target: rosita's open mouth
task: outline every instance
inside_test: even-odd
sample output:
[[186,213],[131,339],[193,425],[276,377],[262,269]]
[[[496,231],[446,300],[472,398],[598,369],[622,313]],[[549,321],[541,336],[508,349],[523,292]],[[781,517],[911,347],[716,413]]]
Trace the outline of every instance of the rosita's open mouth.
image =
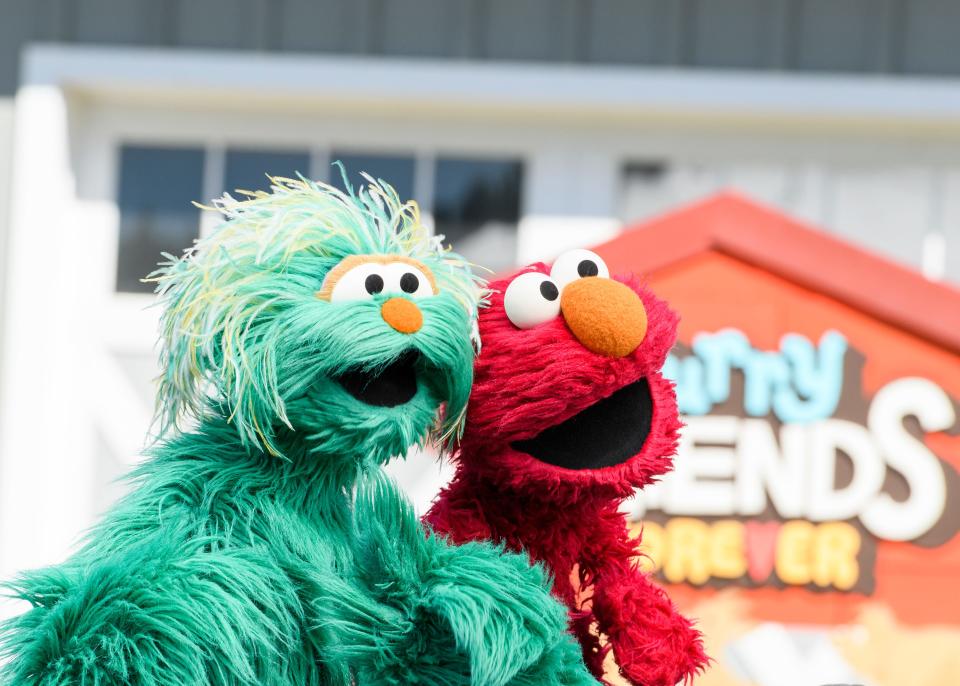
[[643,378],[620,389],[561,423],[548,428],[533,438],[513,442],[513,447],[545,463],[568,469],[594,469],[621,464],[641,451],[651,428],[653,405],[648,382]]
[[333,378],[352,396],[363,403],[380,407],[393,407],[407,403],[414,397],[418,389],[416,366],[419,356],[418,352],[411,350],[403,353],[399,357],[383,366],[367,370],[359,368],[351,369]]

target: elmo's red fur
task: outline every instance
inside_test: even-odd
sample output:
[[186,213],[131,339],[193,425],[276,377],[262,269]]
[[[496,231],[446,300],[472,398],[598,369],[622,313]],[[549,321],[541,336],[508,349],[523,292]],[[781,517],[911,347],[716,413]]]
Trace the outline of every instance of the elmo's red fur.
[[[586,662],[598,679],[603,679],[603,659],[611,648],[624,678],[643,686],[669,686],[691,679],[707,662],[699,632],[679,613],[664,591],[637,567],[639,540],[629,538],[619,505],[639,487],[643,487],[671,469],[680,422],[672,383],[659,373],[676,336],[678,316],[633,277],[617,278],[641,298],[649,326],[641,344],[625,357],[610,357],[587,350],[566,325],[563,315],[532,328],[520,330],[511,323],[504,310],[503,295],[510,279],[493,283],[490,307],[481,310],[479,328],[483,348],[476,365],[464,436],[455,459],[458,472],[425,517],[430,526],[458,543],[476,539],[502,540],[512,550],[526,550],[534,560],[544,563],[554,575],[554,593],[570,607],[572,627],[582,644]],[[640,452],[610,467],[575,469],[553,466],[511,446],[516,441],[531,438],[644,377],[648,381],[653,408],[648,435]],[[526,269],[549,274],[549,267],[538,263]]]

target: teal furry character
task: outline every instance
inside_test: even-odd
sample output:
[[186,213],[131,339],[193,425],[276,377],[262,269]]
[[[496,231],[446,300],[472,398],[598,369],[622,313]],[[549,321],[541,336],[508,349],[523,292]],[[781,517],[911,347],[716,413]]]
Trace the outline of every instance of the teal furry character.
[[173,259],[155,275],[162,304],[163,351],[158,410],[165,436],[132,475],[133,489],[90,533],[79,551],[61,565],[24,574],[12,586],[33,608],[5,624],[0,641],[4,655],[3,683],[18,686],[141,686],[379,684],[592,684],[565,629],[565,611],[548,596],[546,575],[523,558],[480,543],[456,547],[423,532],[408,504],[379,469],[385,461],[424,441],[435,428],[444,440],[455,438],[469,394],[473,351],[469,332],[480,292],[463,260],[426,235],[413,204],[401,204],[392,188],[376,182],[354,194],[303,180],[273,179],[272,192],[217,203],[227,220],[180,259]]

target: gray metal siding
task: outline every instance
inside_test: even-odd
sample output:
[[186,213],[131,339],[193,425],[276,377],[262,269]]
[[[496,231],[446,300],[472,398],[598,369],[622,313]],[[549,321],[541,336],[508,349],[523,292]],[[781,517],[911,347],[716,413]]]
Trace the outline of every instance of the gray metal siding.
[[383,54],[405,56],[454,57],[466,58],[478,52],[478,33],[475,29],[476,25],[475,3],[470,0],[408,0],[404,2],[379,2],[380,8],[376,46]]
[[914,0],[905,5],[902,16],[904,30],[901,69],[907,73],[930,74],[947,74],[954,75],[960,73],[960,0]]
[[661,65],[675,63],[679,60],[681,52],[682,19],[681,2],[663,2],[659,0],[609,0],[589,3],[584,14],[584,57],[588,62]]
[[772,4],[769,0],[727,0],[723,3],[712,0],[700,0],[690,6],[687,22],[689,26],[690,62],[697,66],[750,69],[766,67],[770,61],[767,44],[771,36]]
[[493,59],[555,61],[571,61],[576,59],[576,38],[582,25],[575,11],[576,3],[572,0],[488,0],[484,5],[481,15],[483,36],[482,57]]
[[260,0],[203,0],[181,3],[178,12],[174,13],[177,45],[189,47],[217,48],[239,50],[264,50],[272,47],[270,38],[275,32],[271,7]]
[[884,48],[890,44],[892,38],[890,25],[886,20],[886,15],[890,10],[890,3],[883,0],[804,0],[799,7],[796,30],[796,67],[808,70],[857,72],[882,70],[887,58]]
[[341,0],[284,0],[270,11],[275,12],[274,19],[279,27],[276,47],[282,50],[296,52],[348,53],[361,53],[367,50],[370,43],[370,3],[364,0],[345,2]]
[[513,60],[774,70],[931,74],[960,74],[960,0],[167,0],[0,0],[0,94],[15,90],[20,45],[33,41],[179,46],[227,49]]
[[145,40],[148,36],[146,9],[141,3],[124,0],[76,0],[72,7],[72,15],[69,19],[72,30],[69,37],[76,42],[91,43],[130,44]]
[[0,0],[0,17],[4,17],[0,24],[0,96],[13,94],[18,78],[18,71],[20,47],[25,37],[35,35],[34,14],[19,7],[20,3],[9,0]]

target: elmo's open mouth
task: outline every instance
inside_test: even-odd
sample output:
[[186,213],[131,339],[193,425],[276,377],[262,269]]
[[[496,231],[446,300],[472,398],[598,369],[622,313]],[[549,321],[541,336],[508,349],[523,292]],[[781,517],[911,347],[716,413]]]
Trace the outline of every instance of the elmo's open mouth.
[[514,442],[513,447],[545,463],[568,469],[593,469],[617,465],[640,453],[651,428],[653,405],[648,382],[643,378],[620,389],[561,423],[548,428],[533,438]]
[[334,379],[352,396],[363,403],[380,407],[393,407],[407,403],[414,397],[418,389],[416,365],[419,359],[419,353],[411,350],[405,352],[390,363],[372,370],[366,370],[358,368],[349,370]]

